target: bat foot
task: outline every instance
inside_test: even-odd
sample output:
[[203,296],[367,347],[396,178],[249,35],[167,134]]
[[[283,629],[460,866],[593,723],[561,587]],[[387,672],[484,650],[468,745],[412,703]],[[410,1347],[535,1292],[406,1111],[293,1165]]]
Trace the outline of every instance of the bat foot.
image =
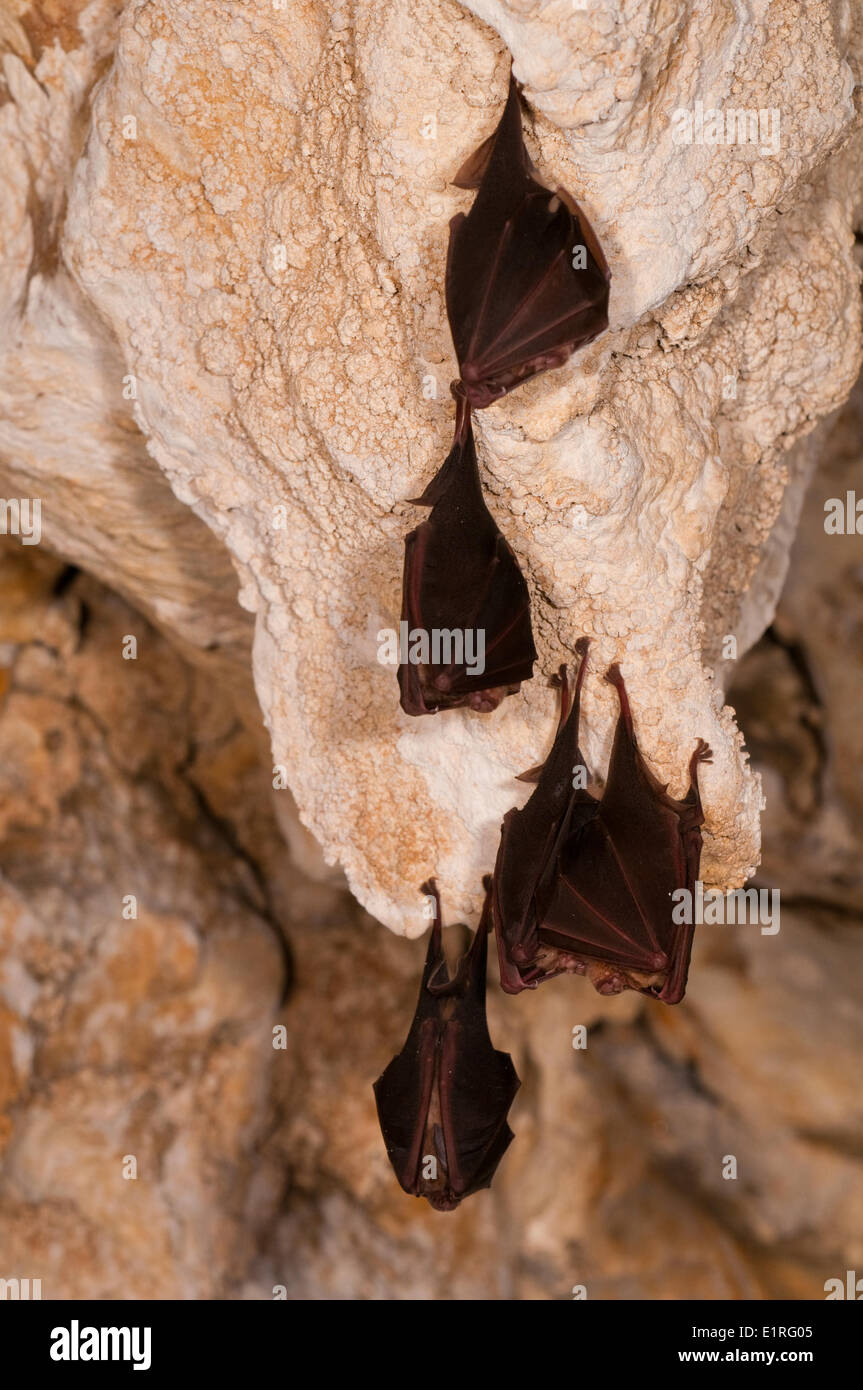
[[567,668],[566,664],[561,664],[557,671],[550,676],[549,681],[550,688],[558,689],[565,687],[567,683],[568,677]]

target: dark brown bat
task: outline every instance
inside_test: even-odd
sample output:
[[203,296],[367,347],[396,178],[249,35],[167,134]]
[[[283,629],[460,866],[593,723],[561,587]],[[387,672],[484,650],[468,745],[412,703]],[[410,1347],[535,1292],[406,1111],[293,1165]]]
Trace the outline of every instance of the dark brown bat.
[[544,187],[524,145],[518,87],[511,75],[508,100],[498,128],[462,167],[454,181],[460,187],[479,189],[471,210],[451,219],[446,276],[446,305],[462,381],[472,407],[482,408],[541,371],[561,366],[573,352],[607,329],[610,272],[600,246],[583,212],[565,190]]
[[443,952],[439,895],[433,880],[423,884],[421,891],[434,897],[435,915],[416,1011],[405,1046],[374,1085],[379,1119],[388,1155],[401,1187],[409,1194],[426,1197],[435,1210],[451,1211],[467,1196],[488,1186],[513,1136],[506,1118],[520,1083],[509,1055],[493,1049],[486,1021],[486,981],[487,939],[491,916],[489,879],[481,923],[454,976],[450,979]]
[[433,508],[429,517],[406,537],[401,631],[410,648],[398,671],[402,708],[411,716],[465,705],[484,714],[495,709],[503,697],[518,690],[522,681],[531,678],[537,654],[532,635],[528,589],[516,559],[484,503],[467,400],[456,385],[457,415],[455,441],[446,461],[417,503]]
[[561,720],[550,756],[537,774],[537,786],[523,810],[512,809],[504,819],[494,876],[493,903],[503,989],[513,994],[563,972],[587,974],[601,994],[615,994],[629,987],[669,1003],[679,1002],[685,990],[694,926],[672,922],[672,892],[683,887],[694,893],[701,851],[703,814],[697,780],[698,764],[712,759],[709,747],[700,739],[689,763],[690,787],[683,800],[675,800],[651,773],[638,750],[624,681],[616,664],[605,677],[616,687],[620,708],[606,784],[600,799],[581,786],[575,769],[585,769],[578,742],[581,689],[587,662],[587,642],[579,643],[581,662],[570,709],[565,669],[561,673],[562,695]]

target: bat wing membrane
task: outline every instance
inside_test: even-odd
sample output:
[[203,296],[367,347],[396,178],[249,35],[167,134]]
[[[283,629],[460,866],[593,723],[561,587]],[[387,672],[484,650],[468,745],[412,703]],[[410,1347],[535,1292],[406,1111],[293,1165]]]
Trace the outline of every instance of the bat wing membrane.
[[374,1085],[374,1090],[382,1134],[390,1161],[402,1188],[412,1194],[416,1193],[423,1145],[427,1130],[435,1076],[438,1027],[433,1016],[415,1022],[404,1048],[390,1063]]
[[513,1136],[506,1118],[520,1083],[509,1055],[495,1050],[488,1030],[485,999],[486,987],[487,937],[492,912],[488,893],[483,916],[470,950],[464,988],[444,1035],[441,1064],[441,1106],[451,1185],[461,1197],[488,1185]]
[[[607,312],[610,272],[592,230],[571,195],[542,186],[524,145],[518,90],[511,78],[509,97],[497,130],[458,172],[458,185],[479,188],[471,211],[451,220],[446,277],[447,310],[463,382],[472,403],[481,408],[540,371],[562,365],[574,350],[604,331],[608,323]],[[573,256],[578,246],[584,248],[583,264]]]
[[420,501],[433,506],[430,517],[406,539],[402,616],[412,630],[419,629],[427,633],[474,634],[474,658],[478,633],[484,641],[484,670],[469,670],[464,647],[461,661],[445,660],[419,671],[412,662],[399,667],[403,707],[410,713],[423,713],[441,703],[461,703],[473,693],[515,686],[532,675],[536,654],[531,625],[529,591],[515,557],[485,505],[479,478],[473,434],[468,424],[464,439],[458,440]]

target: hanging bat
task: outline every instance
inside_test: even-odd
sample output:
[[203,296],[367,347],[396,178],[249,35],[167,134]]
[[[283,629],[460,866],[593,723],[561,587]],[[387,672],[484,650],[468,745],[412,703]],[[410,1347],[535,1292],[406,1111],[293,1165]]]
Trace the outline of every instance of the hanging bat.
[[451,219],[445,287],[447,311],[461,378],[473,408],[483,408],[537,373],[563,365],[573,352],[607,329],[610,272],[601,248],[582,210],[564,189],[551,190],[542,183],[524,145],[518,87],[511,74],[508,101],[497,129],[460,169],[454,181],[458,187],[479,189],[471,210]]
[[485,879],[486,901],[479,927],[454,976],[450,979],[442,947],[440,899],[433,879],[420,889],[434,899],[435,916],[415,1015],[405,1046],[374,1085],[378,1114],[387,1152],[401,1187],[410,1194],[425,1197],[436,1211],[449,1211],[474,1192],[488,1186],[513,1136],[506,1118],[520,1083],[509,1055],[493,1049],[486,1021],[487,938],[490,921],[490,881]]
[[616,687],[620,708],[606,784],[600,798],[593,796],[576,773],[585,766],[578,745],[581,690],[587,663],[587,641],[579,643],[581,661],[570,707],[565,668],[561,669],[561,722],[548,760],[534,775],[538,784],[524,808],[505,815],[494,875],[493,906],[503,989],[512,994],[564,972],[587,974],[602,995],[634,989],[668,1003],[678,1003],[685,991],[694,926],[672,922],[672,892],[683,887],[693,893],[699,867],[703,814],[697,781],[698,764],[711,761],[710,747],[700,738],[689,764],[690,788],[682,800],[672,798],[647,767],[637,747],[629,701],[618,665],[612,665],[605,678]]
[[402,709],[411,716],[464,706],[485,714],[495,709],[505,696],[519,691],[521,681],[531,678],[536,655],[531,626],[529,592],[514,554],[496,526],[483,498],[467,398],[455,383],[457,410],[455,441],[446,461],[416,504],[432,507],[430,517],[406,537],[401,626],[411,645],[398,670]]

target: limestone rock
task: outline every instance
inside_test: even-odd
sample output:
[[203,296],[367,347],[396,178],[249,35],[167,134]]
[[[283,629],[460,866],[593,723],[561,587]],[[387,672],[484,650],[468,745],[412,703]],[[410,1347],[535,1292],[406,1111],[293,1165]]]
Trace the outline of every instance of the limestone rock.
[[[400,941],[365,917],[346,892],[300,875],[283,849],[269,771],[226,691],[171,647],[146,620],[100,586],[10,539],[0,545],[0,1264],[10,1276],[42,1277],[44,1297],[165,1297],[390,1299],[568,1299],[580,1284],[592,1299],[822,1298],[824,1281],[860,1266],[863,1249],[860,1098],[861,832],[853,774],[861,754],[843,710],[848,668],[858,664],[854,621],[857,539],[823,536],[823,503],[859,471],[858,395],[824,438],[829,458],[812,485],[783,603],[771,634],[739,665],[731,691],[770,794],[763,875],[784,890],[781,932],[699,927],[688,998],[673,1010],[632,995],[603,1000],[583,980],[569,977],[512,1000],[489,988],[490,1027],[497,1046],[511,1050],[524,1083],[511,1114],[516,1136],[492,1187],[445,1217],[398,1190],[377,1129],[371,1082],[405,1038],[425,944]],[[121,917],[124,893],[138,895],[138,920]],[[138,636],[138,660],[122,660],[123,637]],[[572,1049],[575,1025],[587,1027],[587,1049]],[[138,1178],[122,1177],[127,1155],[138,1158]],[[287,974],[278,939],[288,935],[292,962]],[[728,1155],[737,1161],[737,1178],[722,1176]],[[271,1046],[276,1025],[284,1026],[284,1048]]]
[[[280,938],[255,875],[212,816],[188,769],[197,757],[216,764],[242,728],[226,696],[206,697],[207,682],[173,652],[148,623],[88,580],[56,590],[64,568],[4,539],[0,564],[0,647],[3,675],[0,744],[0,1266],[8,1277],[41,1278],[43,1298],[211,1298],[220,1296],[254,1234],[248,1213],[255,1194],[253,1152],[266,1124],[273,1021],[284,978]],[[140,642],[138,661],[122,659],[123,638],[132,632]],[[241,787],[241,767],[234,766],[232,784]]]
[[[196,0],[101,0],[51,26],[10,26],[0,146],[11,157],[11,194],[0,222],[4,263],[1,314],[12,335],[1,365],[3,487],[44,494],[50,539],[200,648],[217,641],[242,665],[245,633],[232,608],[232,561],[243,606],[255,614],[254,677],[278,764],[285,766],[303,818],[369,911],[399,933],[422,932],[417,883],[435,870],[452,914],[475,921],[481,873],[491,866],[501,816],[521,793],[512,775],[543,756],[554,723],[554,701],[541,675],[490,719],[459,712],[413,722],[397,711],[394,671],[377,663],[377,632],[398,622],[402,539],[417,515],[405,502],[430,478],[448,445],[453,357],[441,299],[447,219],[468,201],[450,182],[460,162],[494,125],[505,93],[509,49],[535,115],[527,136],[538,165],[583,201],[613,264],[611,331],[564,367],[485,412],[477,429],[489,502],[530,583],[542,673],[556,669],[585,631],[595,640],[584,709],[588,763],[603,774],[614,714],[601,669],[622,660],[646,757],[677,793],[696,737],[712,743],[703,877],[719,885],[739,883],[758,861],[760,793],[713,669],[728,634],[750,644],[770,619],[809,462],[798,441],[848,394],[860,362],[860,295],[852,244],[862,165],[853,90],[862,70],[859,15],[828,0],[758,0],[744,11],[674,0],[657,26],[639,4],[548,7],[519,0],[421,1],[257,10]],[[744,113],[733,140],[678,139],[697,106]],[[767,113],[756,143],[738,139],[751,111]],[[57,415],[67,396],[77,401],[78,430]],[[123,402],[122,381],[132,376],[137,398]]]

